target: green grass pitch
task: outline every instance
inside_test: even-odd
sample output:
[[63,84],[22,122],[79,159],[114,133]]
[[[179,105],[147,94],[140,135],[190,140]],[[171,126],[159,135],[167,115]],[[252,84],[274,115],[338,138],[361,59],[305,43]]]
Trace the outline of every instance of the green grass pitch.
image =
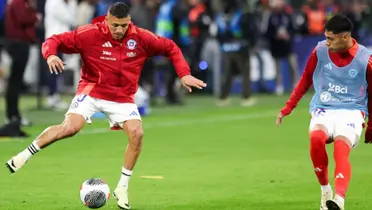
[[[258,107],[250,108],[239,107],[237,98],[233,99],[236,105],[224,108],[215,107],[212,97],[189,97],[185,107],[154,108],[151,115],[143,118],[145,131],[143,150],[129,185],[131,206],[135,210],[315,210],[319,209],[320,189],[315,177],[310,160],[309,153],[308,126],[310,118],[308,112],[309,95],[305,97],[297,109],[289,116],[284,119],[283,125],[278,129],[275,125],[276,114],[288,97],[260,96]],[[70,139],[59,142],[40,152],[27,163],[25,167],[15,174],[10,174],[5,167],[5,162],[11,157],[28,146],[32,141],[46,126],[61,122],[64,112],[38,111],[28,111],[27,116],[37,124],[26,130],[33,136],[23,140],[8,139],[0,139],[0,160],[3,165],[0,169],[0,210],[73,210],[86,209],[79,200],[79,188],[82,182],[91,177],[98,177],[106,180],[113,191],[120,176],[124,150],[127,142],[125,134],[119,131],[109,131],[107,120],[94,119],[92,125],[87,125],[80,134]],[[370,161],[372,157],[372,146],[361,143],[351,154],[353,174],[346,200],[346,209],[355,210],[372,209],[371,188],[372,167]],[[331,179],[334,165],[332,151],[333,145],[328,145]],[[34,106],[34,99],[26,98],[22,103],[25,109]],[[102,209],[118,209],[112,198]],[[163,176],[165,179],[145,179],[141,176]],[[0,107],[0,119],[3,119],[3,107]]]

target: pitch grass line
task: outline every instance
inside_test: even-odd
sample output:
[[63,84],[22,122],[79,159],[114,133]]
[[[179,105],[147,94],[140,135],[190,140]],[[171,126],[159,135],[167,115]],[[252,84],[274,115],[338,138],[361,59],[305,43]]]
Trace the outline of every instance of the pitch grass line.
[[[165,128],[183,126],[199,124],[204,124],[216,122],[227,122],[243,120],[255,119],[259,119],[273,117],[273,127],[275,122],[275,117],[278,112],[277,108],[276,110],[272,110],[259,113],[242,114],[222,115],[216,117],[212,117],[201,119],[196,118],[187,120],[174,120],[165,122],[153,123],[148,123],[144,122],[144,129],[159,128]],[[104,128],[89,129],[81,131],[78,135],[86,135],[93,134],[106,133],[111,131],[108,126]],[[22,142],[26,139],[22,138],[1,138],[0,143],[15,142]],[[297,107],[297,111],[304,110]]]
[[[278,110],[274,111],[269,111],[260,113],[242,114],[223,115],[215,117],[211,117],[202,119],[196,119],[198,118],[186,120],[175,120],[164,122],[152,123],[148,123],[144,122],[144,129],[161,128],[165,128],[183,126],[199,124],[206,124],[216,122],[227,122],[243,120],[255,119],[259,119],[272,117],[273,126],[275,126],[275,116],[277,115],[278,111]],[[79,133],[79,135],[84,135],[102,133],[110,132],[110,130],[107,126],[107,128],[101,128],[86,130]]]
[[[243,120],[256,119],[269,118],[269,117],[273,118],[272,123],[273,121],[273,127],[275,122],[275,117],[279,110],[272,110],[264,112],[259,113],[239,114],[223,115],[201,119],[196,118],[192,119],[184,120],[176,120],[154,123],[155,122],[149,123],[144,122],[144,129],[161,128],[166,128],[182,126],[193,125],[199,125],[211,123],[216,122],[229,122]],[[111,132],[108,123],[106,128],[86,129],[78,133],[78,135],[82,135],[97,134]],[[24,142],[24,140],[28,140],[28,138],[24,139],[25,138],[4,138],[0,140],[0,145],[1,143],[16,142]]]

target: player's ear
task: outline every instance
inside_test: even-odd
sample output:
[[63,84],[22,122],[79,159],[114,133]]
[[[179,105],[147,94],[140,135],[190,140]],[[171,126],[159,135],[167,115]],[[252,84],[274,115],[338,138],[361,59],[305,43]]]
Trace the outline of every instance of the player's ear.
[[108,21],[110,16],[112,15],[108,12],[105,18],[106,22]]
[[351,34],[347,32],[348,33],[344,33],[343,36],[342,36],[345,41],[351,36]]

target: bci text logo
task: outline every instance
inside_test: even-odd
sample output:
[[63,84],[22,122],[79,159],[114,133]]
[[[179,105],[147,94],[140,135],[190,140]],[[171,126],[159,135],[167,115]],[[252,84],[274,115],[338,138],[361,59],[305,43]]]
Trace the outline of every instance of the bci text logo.
[[348,92],[348,88],[347,86],[343,86],[335,85],[331,83],[329,83],[329,86],[328,91],[331,92],[345,94],[349,93]]

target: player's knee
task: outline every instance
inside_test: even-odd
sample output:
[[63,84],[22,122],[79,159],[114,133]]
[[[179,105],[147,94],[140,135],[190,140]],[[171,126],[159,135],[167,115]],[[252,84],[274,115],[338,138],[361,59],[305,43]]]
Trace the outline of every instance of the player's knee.
[[131,139],[135,139],[140,140],[143,138],[143,130],[141,126],[129,126],[128,129],[128,134]]
[[130,128],[128,129],[129,139],[129,146],[136,150],[141,150],[142,141],[143,135],[143,129],[139,127],[133,127],[135,128]]
[[64,123],[60,125],[61,131],[61,136],[64,137],[71,137],[77,134],[80,130],[79,126],[75,125],[71,123]]
[[315,130],[310,133],[310,138],[311,148],[320,148],[325,146],[326,142],[328,139],[328,135],[322,130]]
[[336,142],[338,142],[337,144],[341,144],[339,142],[341,142],[351,148],[353,145],[351,139],[353,139],[342,135],[339,135],[335,137],[335,146],[336,148]]

